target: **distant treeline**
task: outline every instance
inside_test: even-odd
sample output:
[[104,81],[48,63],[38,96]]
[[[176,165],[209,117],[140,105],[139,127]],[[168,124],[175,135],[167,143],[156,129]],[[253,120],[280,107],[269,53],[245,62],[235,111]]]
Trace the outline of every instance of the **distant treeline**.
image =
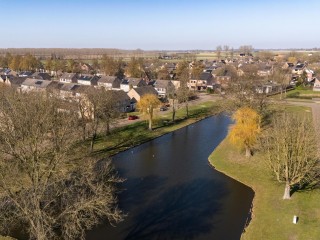
[[97,59],[102,58],[103,55],[107,55],[114,58],[126,58],[134,56],[135,57],[149,57],[153,56],[156,57],[162,52],[154,51],[144,51],[140,49],[132,50],[109,49],[103,48],[83,48],[79,49],[73,48],[2,48],[0,51],[0,56],[4,56],[6,53],[10,53],[12,55],[23,55],[30,54],[34,56],[39,59],[50,59],[48,58],[55,59]]

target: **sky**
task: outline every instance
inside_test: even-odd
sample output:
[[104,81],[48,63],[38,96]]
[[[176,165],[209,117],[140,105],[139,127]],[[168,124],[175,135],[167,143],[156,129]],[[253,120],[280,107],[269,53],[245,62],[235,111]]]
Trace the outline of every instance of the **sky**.
[[256,49],[273,49],[306,48],[320,47],[320,19],[319,14],[320,0],[299,1],[295,0],[240,0],[108,0],[0,0],[1,15],[0,20],[1,27],[0,48],[109,48],[155,50],[214,50],[219,45],[237,48],[242,45],[251,45]]

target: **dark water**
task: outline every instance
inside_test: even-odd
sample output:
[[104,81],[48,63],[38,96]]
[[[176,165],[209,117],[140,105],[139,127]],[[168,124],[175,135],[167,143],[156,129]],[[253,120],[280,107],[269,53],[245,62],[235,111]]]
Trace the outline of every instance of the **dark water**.
[[87,234],[87,240],[118,239],[219,239],[225,240],[239,239],[246,221],[253,197],[253,191],[249,188],[216,171],[209,165],[208,157],[215,148],[226,136],[230,119],[222,114],[204,120],[119,154],[114,157],[114,162],[121,176],[128,180],[122,185],[126,190],[119,195],[120,206],[128,215],[124,221],[115,227],[104,225],[99,226]]

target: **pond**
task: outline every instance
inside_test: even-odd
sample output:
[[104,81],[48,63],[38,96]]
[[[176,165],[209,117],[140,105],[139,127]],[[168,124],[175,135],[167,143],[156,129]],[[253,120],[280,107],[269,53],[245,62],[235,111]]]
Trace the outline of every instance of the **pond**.
[[122,185],[123,190],[119,196],[119,206],[129,216],[115,227],[108,225],[101,225],[87,233],[87,240],[119,239],[239,239],[247,220],[254,194],[250,188],[218,172],[209,164],[208,157],[211,153],[227,135],[228,127],[231,122],[229,117],[222,115],[218,115],[206,119],[121,153],[113,157],[114,164],[119,172],[120,176],[127,179]]

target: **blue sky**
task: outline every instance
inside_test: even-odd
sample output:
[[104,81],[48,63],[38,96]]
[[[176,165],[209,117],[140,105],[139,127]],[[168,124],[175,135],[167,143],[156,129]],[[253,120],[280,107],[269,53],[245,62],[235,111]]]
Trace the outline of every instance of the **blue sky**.
[[251,45],[255,48],[305,48],[320,47],[320,20],[319,15],[320,1],[316,0],[301,1],[293,0],[271,0],[267,1],[249,0],[238,1],[234,0],[145,0],[85,0],[0,0],[1,18],[0,17],[1,29],[0,48],[23,47],[109,48],[157,50],[215,49],[219,45],[227,45],[236,48],[242,45]]

